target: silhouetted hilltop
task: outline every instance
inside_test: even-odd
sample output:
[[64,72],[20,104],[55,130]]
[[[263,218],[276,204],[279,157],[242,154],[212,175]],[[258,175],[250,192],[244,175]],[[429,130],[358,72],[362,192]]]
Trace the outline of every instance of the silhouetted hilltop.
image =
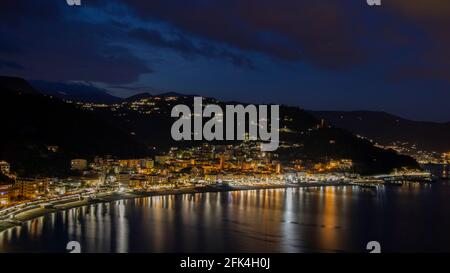
[[27,81],[23,79],[18,77],[0,76],[0,85],[3,89],[0,91],[9,90],[26,94],[36,94],[38,93]]
[[193,97],[198,95],[192,94],[183,94],[175,92],[165,92],[167,93],[162,93],[157,95],[157,96],[162,97]]
[[[359,138],[345,130],[335,128],[323,123],[308,112],[296,107],[280,106],[280,138],[282,146],[276,151],[283,160],[301,159],[306,160],[351,159],[356,163],[355,171],[362,173],[378,173],[389,172],[396,168],[407,167],[418,167],[417,161],[407,156],[402,156],[393,151],[388,151],[375,147],[369,141]],[[185,96],[179,96],[174,100],[156,95],[144,99],[138,98],[128,101],[119,108],[112,111],[103,108],[95,111],[100,115],[123,128],[135,133],[136,138],[150,146],[154,146],[163,150],[173,146],[186,146],[199,145],[200,141],[189,141],[177,142],[173,141],[170,133],[172,124],[176,119],[170,117],[172,107],[178,104],[184,104],[190,106],[193,110],[193,97]],[[226,103],[218,101],[213,98],[204,98],[203,103],[208,104],[212,103],[221,105],[224,110],[226,104],[238,104],[237,102],[231,103]],[[214,144],[228,144],[231,142],[221,141],[215,141]],[[291,146],[286,148],[283,146]]]
[[[73,105],[64,102],[59,99],[41,95],[36,92],[22,93],[9,90],[0,85],[0,114],[3,118],[1,125],[2,129],[0,147],[0,159],[10,162],[13,170],[17,171],[22,174],[59,174],[69,168],[70,158],[90,158],[97,155],[111,155],[121,157],[141,156],[149,154],[149,150],[137,141],[127,132],[103,119],[93,113],[81,110]],[[58,146],[58,152],[51,151],[48,146]]]
[[148,99],[156,97],[162,98],[171,97],[193,97],[197,95],[187,95],[174,92],[168,92],[155,95],[151,94],[147,92],[143,92],[145,93],[140,93],[129,97],[123,100],[123,101],[127,102],[140,101],[138,100]]
[[80,102],[103,103],[108,104],[117,103],[123,100],[108,93],[107,90],[99,88],[87,83],[77,82],[64,83],[60,82],[36,81],[32,81],[31,84],[40,92],[44,94],[50,95],[64,100],[76,101]]
[[[0,85],[0,114],[5,117],[2,127],[2,140],[0,144],[0,158],[11,162],[13,170],[28,174],[58,174],[68,169],[69,160],[73,158],[91,158],[97,155],[111,155],[119,157],[130,157],[149,156],[153,150],[165,151],[172,146],[186,146],[201,145],[203,141],[191,141],[175,142],[171,136],[171,126],[176,119],[170,116],[172,107],[178,104],[184,104],[193,107],[193,96],[166,94],[152,96],[148,94],[135,96],[114,106],[96,108],[85,110],[75,104],[69,104],[57,98],[42,95],[31,88],[28,93],[17,92]],[[397,168],[419,166],[412,158],[374,147],[369,141],[359,138],[345,130],[332,127],[322,122],[309,113],[297,107],[280,106],[280,147],[276,152],[282,160],[325,161],[331,159],[352,159],[355,164],[355,171],[362,173],[385,173]],[[224,110],[224,103],[212,98],[204,98],[204,104],[220,104]],[[55,153],[48,146],[56,146],[60,149]],[[15,81],[24,85],[23,80]],[[216,144],[229,143],[216,141]]]
[[152,94],[145,92],[146,93],[142,93],[131,96],[123,100],[126,101],[136,101],[144,99],[152,98],[153,96]]
[[346,129],[352,132],[372,139],[382,144],[389,144],[395,141],[408,142],[415,145],[421,149],[433,151],[444,152],[450,151],[450,123],[427,122],[407,120],[384,112],[362,111],[347,112],[339,111],[313,111],[312,114],[318,118],[324,118],[331,124],[337,127]]

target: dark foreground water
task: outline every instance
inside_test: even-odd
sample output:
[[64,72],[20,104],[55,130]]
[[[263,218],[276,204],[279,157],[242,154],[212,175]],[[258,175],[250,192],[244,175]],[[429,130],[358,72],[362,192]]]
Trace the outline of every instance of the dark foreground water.
[[0,252],[65,252],[66,244],[72,240],[80,242],[83,252],[366,252],[367,241],[379,241],[383,252],[450,252],[450,183],[439,182],[432,185],[409,184],[402,186],[388,186],[379,191],[349,187],[328,187],[264,190],[141,198],[94,205],[59,212],[32,220],[19,227],[0,233]]

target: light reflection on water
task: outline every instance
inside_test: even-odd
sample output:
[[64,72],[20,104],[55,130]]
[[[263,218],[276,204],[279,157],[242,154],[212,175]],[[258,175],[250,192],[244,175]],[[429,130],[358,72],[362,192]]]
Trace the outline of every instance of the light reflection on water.
[[352,187],[324,187],[260,190],[149,197],[98,204],[53,213],[27,222],[22,225],[0,233],[0,252],[18,251],[23,252],[64,252],[67,241],[80,241],[83,252],[334,252],[349,251],[364,252],[367,241],[378,240],[385,251],[450,251],[450,221],[448,215],[450,207],[450,185],[444,182],[431,185],[408,184],[403,186],[385,187],[377,191]]

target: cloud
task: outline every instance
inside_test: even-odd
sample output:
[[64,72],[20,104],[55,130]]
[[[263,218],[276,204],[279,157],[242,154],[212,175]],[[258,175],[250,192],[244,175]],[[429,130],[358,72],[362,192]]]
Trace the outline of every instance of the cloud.
[[[154,59],[143,56],[134,51],[137,40],[147,47],[157,47],[174,51],[189,59],[199,56],[212,59],[222,59],[240,67],[253,68],[252,61],[243,55],[205,41],[195,42],[186,35],[179,33],[172,39],[168,39],[162,31],[133,26],[134,20],[133,16],[129,14],[126,7],[115,1],[97,1],[87,2],[79,8],[69,6],[63,1],[44,0],[40,1],[24,0],[20,1],[6,0],[2,5],[0,13],[2,23],[0,27],[0,58],[2,62],[0,69],[0,73],[21,76],[28,78],[47,80],[72,81],[80,80],[113,84],[125,84],[138,81],[139,77],[145,74],[154,73],[153,65]],[[28,69],[18,70],[24,67]]]
[[[140,75],[153,72],[149,62],[136,56],[126,46],[117,44],[122,36],[119,27],[76,19],[76,12],[66,5],[64,1],[57,2],[44,0],[38,2],[29,0],[17,1],[11,1],[7,0],[0,13],[2,22],[0,29],[2,36],[1,41],[7,41],[0,46],[0,58],[4,64],[0,66],[0,72],[4,74],[12,74],[34,79],[68,81],[77,80],[111,83],[128,83],[137,81]],[[26,70],[17,71],[21,66],[26,66]]]
[[216,47],[216,46],[203,42],[198,45],[183,35],[177,34],[175,38],[169,39],[165,37],[160,31],[151,29],[137,28],[130,31],[130,36],[139,40],[143,41],[149,45],[162,48],[172,49],[181,54],[187,58],[191,58],[195,56],[202,56],[208,58],[222,58],[231,61],[234,65],[242,67],[253,68],[252,61],[241,54],[237,54],[225,49]]
[[[215,1],[193,0],[172,0],[158,1],[122,0],[132,8],[137,15],[147,19],[154,19],[169,23],[188,34],[207,39],[241,49],[263,53],[275,59],[294,62],[303,62],[325,69],[338,70],[379,63],[385,66],[386,74],[399,73],[403,66],[415,66],[414,71],[422,70],[428,77],[442,78],[442,75],[450,75],[450,54],[448,50],[450,46],[450,2],[446,0],[397,0],[383,1],[382,7],[370,7],[363,1],[323,0],[319,1],[305,0],[286,0],[282,1],[264,0],[222,0]],[[415,78],[417,73],[412,73],[410,78]]]
[[292,61],[307,61],[322,67],[333,68],[347,67],[362,62],[367,58],[367,54],[359,45],[360,34],[354,31],[353,22],[346,11],[346,6],[335,0],[311,1],[291,0],[279,1],[261,0],[257,1],[239,0],[215,1],[185,1],[181,0],[151,1],[124,0],[133,8],[136,13],[144,18],[155,18],[169,23],[190,34],[239,48],[263,53],[278,59]]
[[[430,0],[426,1],[414,0],[392,0],[389,7],[392,12],[411,27],[420,31],[421,38],[427,42],[422,46],[422,50],[418,51],[413,57],[415,61],[406,65],[402,65],[395,76],[402,78],[409,77],[419,79],[444,80],[450,82],[450,34],[450,2],[445,0]],[[417,44],[409,44],[410,47],[417,47]]]
[[[397,0],[383,1],[382,7],[369,7],[364,1],[336,0],[285,0],[281,1],[265,0],[219,0],[215,1],[195,0],[96,0],[86,1],[81,8],[68,7],[64,1],[39,0],[4,0],[0,12],[0,59],[2,63],[0,73],[12,73],[34,78],[53,80],[83,80],[113,84],[123,84],[137,81],[142,75],[153,73],[156,66],[149,56],[132,51],[137,42],[147,47],[171,50],[180,54],[187,60],[198,57],[225,60],[239,67],[255,68],[252,52],[260,53],[278,62],[304,63],[323,69],[343,71],[366,66],[384,67],[383,72],[391,79],[405,80],[409,78],[444,79],[450,82],[450,28],[450,3],[446,0]],[[169,28],[152,27],[155,22],[167,24]],[[105,13],[109,16],[109,20],[101,20]]]

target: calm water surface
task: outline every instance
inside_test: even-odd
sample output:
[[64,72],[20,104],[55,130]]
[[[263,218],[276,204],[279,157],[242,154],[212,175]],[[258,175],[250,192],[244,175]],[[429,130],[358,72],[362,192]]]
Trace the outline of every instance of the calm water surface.
[[65,252],[66,243],[73,240],[80,242],[83,252],[366,252],[365,247],[368,241],[380,241],[383,252],[450,252],[450,182],[439,182],[432,185],[409,184],[402,186],[387,186],[379,190],[364,189],[352,187],[324,187],[260,190],[141,198],[94,205],[62,211],[37,218],[22,225],[0,233],[0,252]]

